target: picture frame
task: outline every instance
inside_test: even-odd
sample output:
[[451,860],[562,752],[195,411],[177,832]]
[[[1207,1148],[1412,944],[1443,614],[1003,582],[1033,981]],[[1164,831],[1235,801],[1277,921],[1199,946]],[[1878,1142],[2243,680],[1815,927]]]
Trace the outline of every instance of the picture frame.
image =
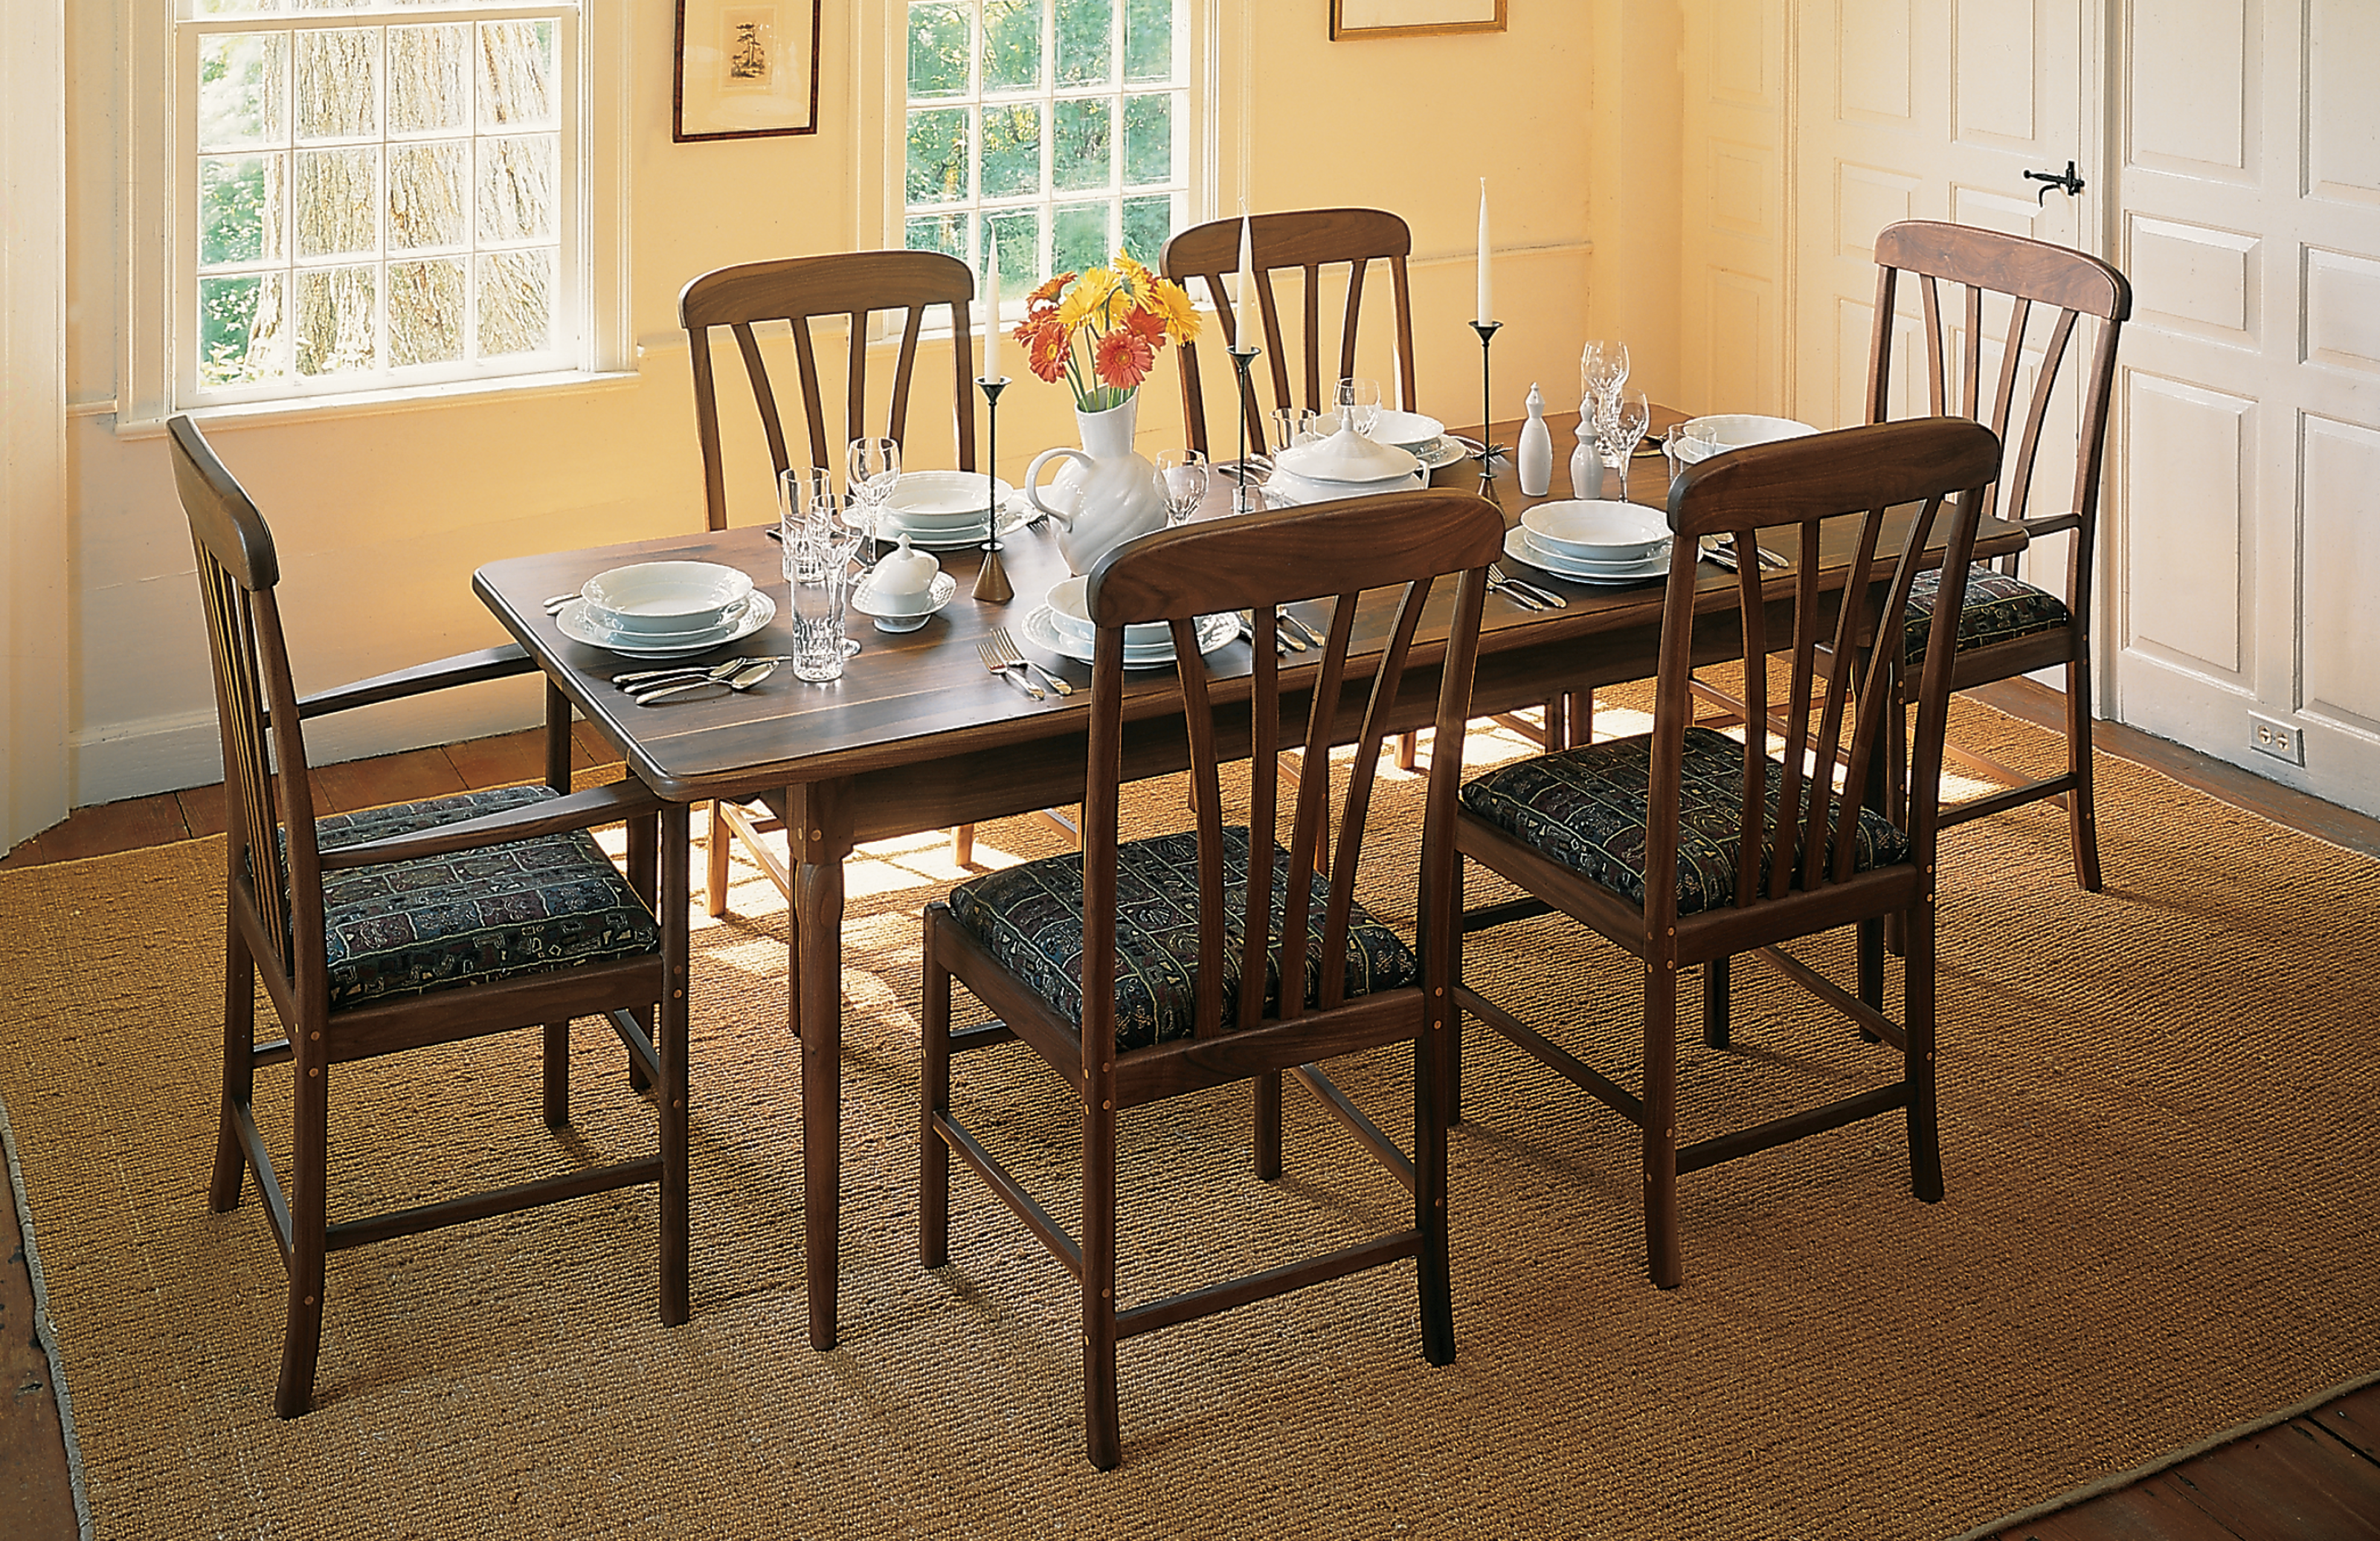
[[1506,31],[1506,0],[1330,0],[1330,36],[1333,41],[1390,37]]
[[821,0],[676,0],[672,140],[686,142],[818,133],[819,72]]

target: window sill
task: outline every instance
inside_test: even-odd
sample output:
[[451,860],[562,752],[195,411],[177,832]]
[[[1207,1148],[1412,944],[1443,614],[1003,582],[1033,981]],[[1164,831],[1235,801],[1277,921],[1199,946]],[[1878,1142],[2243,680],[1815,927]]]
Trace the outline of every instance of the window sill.
[[[395,414],[469,405],[492,398],[543,397],[625,389],[640,382],[640,371],[634,370],[598,371],[569,370],[346,394],[212,406],[190,409],[188,415],[203,427],[235,428]],[[164,416],[117,417],[114,426],[118,439],[136,440],[161,436],[166,431]],[[74,416],[100,416],[114,410],[114,403],[81,406]]]

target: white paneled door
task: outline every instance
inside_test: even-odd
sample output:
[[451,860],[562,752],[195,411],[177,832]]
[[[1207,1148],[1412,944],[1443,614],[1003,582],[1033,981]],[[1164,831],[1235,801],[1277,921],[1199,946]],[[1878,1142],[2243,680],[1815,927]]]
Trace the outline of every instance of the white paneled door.
[[[1793,414],[1824,429],[1863,422],[1875,287],[1874,240],[1879,228],[1905,218],[1941,219],[2079,246],[2090,208],[2102,194],[2088,171],[2094,160],[2082,111],[2082,0],[1795,0],[1793,48],[1798,91],[1793,158],[1795,217]],[[2083,168],[2081,198],[2025,174],[2063,176],[2070,160]],[[1895,379],[1914,384],[1924,374],[1897,360]]]
[[2121,25],[2116,260],[2134,284],[2135,315],[2124,336],[2115,424],[2118,464],[2107,550],[2114,569],[2111,624],[2098,634],[2116,660],[2111,710],[2124,721],[2369,813],[2380,814],[2380,94],[2371,78],[2380,49],[2380,5],[2372,0],[2129,0]]

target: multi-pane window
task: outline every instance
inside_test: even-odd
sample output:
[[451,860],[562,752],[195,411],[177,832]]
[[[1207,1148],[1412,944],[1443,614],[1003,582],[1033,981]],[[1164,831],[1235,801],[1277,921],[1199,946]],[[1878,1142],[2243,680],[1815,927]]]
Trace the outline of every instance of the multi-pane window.
[[177,395],[186,402],[291,396],[577,367],[579,240],[575,238],[577,10],[574,4],[443,4],[437,0],[188,0],[177,28],[184,215],[176,237]]
[[1049,273],[1099,265],[1120,249],[1153,264],[1166,237],[1187,221],[1190,152],[1186,0],[909,0],[903,179],[904,244],[982,261],[996,233],[1004,293],[1014,297]]

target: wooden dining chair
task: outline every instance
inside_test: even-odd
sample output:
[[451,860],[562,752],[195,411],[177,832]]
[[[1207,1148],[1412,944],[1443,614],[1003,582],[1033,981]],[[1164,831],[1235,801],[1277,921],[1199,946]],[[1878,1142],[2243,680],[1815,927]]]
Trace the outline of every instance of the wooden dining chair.
[[[233,1209],[252,1171],[289,1280],[276,1414],[294,1418],[312,1406],[329,1252],[632,1185],[659,1183],[662,1321],[674,1326],[688,1319],[686,929],[656,921],[651,893],[683,892],[686,843],[682,821],[655,849],[655,820],[686,818],[633,779],[567,795],[540,785],[474,792],[362,812],[316,817],[302,722],[323,714],[442,688],[455,679],[398,675],[301,699],[297,694],[277,603],[277,556],[269,527],[187,416],[168,423],[176,483],[190,527],[210,641],[225,776],[227,917],[223,1079],[210,1208]],[[532,1164],[553,1171],[504,1187],[334,1222],[328,1216],[331,1082],[337,1066],[528,1026],[541,1027],[543,1120],[556,1131],[567,1126],[569,1024],[601,1015],[621,1037],[659,1110],[654,1153],[595,1166],[552,1148]],[[278,1176],[252,1105],[257,1069],[290,1064],[294,1102],[287,1186]],[[586,831],[625,819],[640,834],[625,878]],[[377,1130],[348,1130],[342,1136],[349,1158],[375,1165],[402,1157]],[[259,971],[284,1035],[259,1043],[253,1019]]]
[[[1393,212],[1376,209],[1334,208],[1265,212],[1248,217],[1253,278],[1270,407],[1330,408],[1338,381],[1357,373],[1359,329],[1367,278],[1376,266],[1387,269],[1396,406],[1417,411],[1408,266],[1412,242],[1408,223]],[[1215,307],[1224,346],[1234,334],[1241,219],[1230,217],[1174,234],[1160,253],[1160,274],[1186,285],[1196,277]],[[1236,449],[1237,437],[1225,418],[1225,438],[1211,441],[1196,341],[1182,344],[1180,367],[1186,446],[1214,458],[1216,448]],[[1268,412],[1253,368],[1238,394],[1251,455],[1268,454]],[[1556,749],[1565,741],[1562,700],[1545,702],[1537,723],[1503,714],[1493,720]],[[1297,273],[1296,347],[1293,351],[1280,291],[1288,273]],[[1418,763],[1415,734],[1398,735],[1397,763],[1409,771]],[[1327,376],[1325,319],[1335,299],[1335,361]]]
[[[1488,565],[1499,552],[1503,525],[1495,505],[1462,492],[1417,491],[1192,525],[1139,538],[1102,559],[1090,577],[1089,606],[1097,623],[1083,852],[1026,864],[962,885],[926,911],[919,1256],[929,1268],[947,1261],[950,1155],[974,1169],[1079,1282],[1088,1460],[1104,1470],[1122,1459],[1115,1353],[1120,1340],[1402,1258],[1416,1259],[1425,1357],[1450,1364],[1455,1354],[1448,1271],[1445,1148],[1448,1001],[1454,958],[1451,827]],[[1305,1084],[1412,1195],[1411,1224],[1358,1244],[1125,1306],[1117,1292],[1118,1124],[1123,1110],[1241,1080],[1256,1083],[1256,1173],[1280,1176],[1282,1073]],[[952,1086],[953,1052],[1019,1037],[1082,1098],[1081,1229],[1070,1235],[965,1122]],[[1416,938],[1410,943],[1353,900],[1388,711],[1411,664],[1442,664],[1420,846]],[[1183,720],[1190,748],[1195,831],[1121,843],[1118,825],[1127,734],[1145,741],[1148,689],[1123,673],[1123,626],[1169,621],[1179,655]],[[1410,1155],[1342,1095],[1317,1062],[1398,1041],[1415,1049],[1414,1138]],[[1351,736],[1356,747],[1328,874],[1316,872],[1331,778],[1307,776],[1283,807],[1277,760],[1285,709],[1310,696],[1302,743],[1310,766]],[[1274,606],[1317,597],[1335,601],[1325,648],[1285,682],[1276,655]],[[1218,761],[1245,699],[1251,761],[1248,823],[1226,825]],[[1249,649],[1226,649],[1213,672],[1192,642],[1196,616],[1245,608],[1256,617]],[[953,977],[1002,1020],[960,1036],[950,1028]],[[1448,627],[1443,649],[1415,642],[1425,610]],[[1392,589],[1394,614],[1356,609],[1364,589]]]
[[[706,515],[711,530],[727,528],[730,503],[713,356],[714,328],[732,335],[754,399],[771,462],[770,483],[749,489],[773,508],[777,475],[796,465],[778,388],[772,382],[759,329],[783,324],[793,335],[794,382],[810,457],[798,463],[842,472],[851,438],[876,435],[905,442],[918,345],[929,310],[945,308],[952,330],[956,468],[976,469],[973,341],[969,315],[976,283],[967,264],[945,254],[922,250],[881,250],[828,254],[737,264],[700,274],[681,290],[678,314],[690,344],[696,423],[703,464]],[[730,840],[740,840],[790,904],[791,876],[779,820],[761,804],[713,803],[707,845],[706,908],[713,917],[725,914]],[[831,433],[818,361],[820,321],[844,331],[845,367],[841,421]],[[881,416],[871,415],[868,366],[875,317],[899,311],[899,340]],[[963,866],[972,860],[972,825],[953,831],[954,858]]]
[[[1678,1176],[1898,1108],[1906,1111],[1912,1193],[1930,1203],[1943,1192],[1935,1108],[1937,776],[1952,670],[1945,649],[1927,658],[1917,691],[1906,822],[1896,824],[1880,807],[1892,678],[1873,669],[1856,684],[1858,641],[1880,617],[1900,614],[1933,540],[1947,553],[1946,602],[1961,600],[1984,492],[2000,459],[1997,436],[1969,420],[1937,419],[1869,426],[1744,449],[1690,467],[1670,491],[1675,541],[1668,581],[1651,732],[1512,762],[1467,783],[1455,831],[1460,852],[1524,890],[1524,896],[1465,912],[1465,970],[1487,965],[1482,936],[1501,925],[1558,910],[1626,951],[1642,964],[1642,1077],[1637,1090],[1623,1086],[1465,982],[1455,990],[1461,1007],[1640,1128],[1649,1275],[1665,1290],[1682,1280]],[[1704,1042],[1713,1050],[1730,1047],[1730,965],[1747,953],[1900,1053],[1899,1078],[1796,1112],[1681,1143],[1677,1037],[1680,971],[1702,965]],[[1694,722],[1692,668],[1711,659],[1715,605],[1743,661],[1752,722],[1768,720],[1768,654],[1787,655],[1780,753],[1757,733],[1742,741]],[[1793,551],[1791,573],[1745,564],[1731,593],[1699,594],[1699,540],[1722,533]],[[1860,978],[1847,990],[1781,945],[1856,925]],[[1906,939],[1901,1016],[1886,1015],[1880,922],[1899,916]],[[1847,603],[1821,593],[1822,563],[1870,572],[1889,559],[1888,583],[1852,588]],[[1887,522],[1906,520],[1897,557],[1884,557]],[[1857,528],[1828,531],[1824,521],[1849,513]],[[1547,1005],[1569,1010],[1573,993],[1565,988]]]
[[[2055,798],[2067,808],[2073,868],[2080,887],[2096,892],[2102,883],[2094,805],[2090,626],[2097,515],[2118,346],[2131,301],[2124,274],[2099,258],[2048,243],[1943,222],[1910,221],[1888,226],[1876,238],[1878,282],[1868,387],[1869,419],[1879,423],[1895,416],[1895,395],[1914,396],[1893,370],[1909,318],[1898,314],[1905,282],[1917,291],[1924,396],[1907,408],[1985,422],[2002,440],[2005,455],[1984,514],[2023,525],[2031,541],[2066,534],[2061,574],[2046,576],[2034,554],[2012,555],[1969,574],[1956,632],[1952,689],[1962,690],[2053,667],[2063,672],[2067,765],[2055,776],[2033,777],[1948,741],[1949,756],[2002,789],[1940,810],[1945,829],[2030,802]],[[1914,582],[1897,658],[1885,647],[1887,667],[1904,686],[1922,670],[1937,599],[1936,571]],[[1987,349],[1996,357],[1988,377],[1983,368]]]

